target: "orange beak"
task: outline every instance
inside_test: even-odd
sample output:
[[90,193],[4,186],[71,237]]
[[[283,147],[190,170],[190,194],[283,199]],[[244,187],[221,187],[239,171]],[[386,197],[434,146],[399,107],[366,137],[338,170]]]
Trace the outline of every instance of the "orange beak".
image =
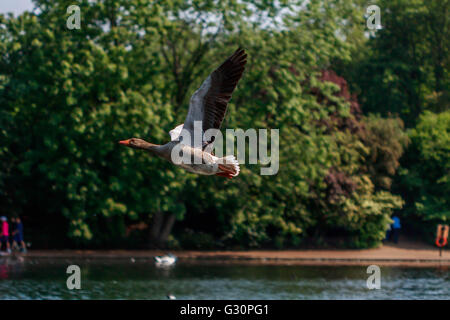
[[130,143],[130,139],[125,140],[119,141],[119,144],[128,146]]

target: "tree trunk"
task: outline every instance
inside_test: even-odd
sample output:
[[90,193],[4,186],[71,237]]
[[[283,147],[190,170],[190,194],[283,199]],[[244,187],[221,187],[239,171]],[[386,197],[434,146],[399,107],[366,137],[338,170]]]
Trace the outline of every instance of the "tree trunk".
[[175,214],[171,213],[167,215],[164,225],[160,233],[159,238],[159,242],[162,244],[164,244],[167,240],[170,234],[175,221]]
[[161,212],[156,212],[153,217],[152,219],[149,236],[150,244],[151,247],[156,246],[158,246],[158,241],[161,228],[161,227],[163,223],[163,213]]
[[161,212],[156,212],[153,217],[151,224],[149,235],[150,248],[160,248],[164,246],[170,234],[176,219],[175,214],[171,213],[165,214]]

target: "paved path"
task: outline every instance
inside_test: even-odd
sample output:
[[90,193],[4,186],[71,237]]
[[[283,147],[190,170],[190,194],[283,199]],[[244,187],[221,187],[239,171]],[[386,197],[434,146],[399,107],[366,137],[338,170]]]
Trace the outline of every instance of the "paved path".
[[[210,263],[242,263],[265,264],[290,264],[313,265],[365,265],[372,264],[406,266],[450,266],[450,250],[443,250],[441,258],[437,248],[423,244],[407,242],[399,245],[385,245],[379,248],[359,250],[263,250],[237,251],[170,251],[178,257],[180,262],[187,263],[198,263],[206,260]],[[163,255],[168,251],[154,250],[62,250],[54,250],[36,251],[30,250],[26,256],[30,257],[75,259],[79,258],[96,259],[120,258],[129,259],[151,259],[156,255]]]

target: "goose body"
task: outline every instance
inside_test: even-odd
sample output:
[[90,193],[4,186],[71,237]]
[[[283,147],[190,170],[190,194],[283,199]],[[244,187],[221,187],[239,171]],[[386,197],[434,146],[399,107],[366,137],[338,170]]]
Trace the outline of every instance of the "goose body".
[[[191,97],[188,112],[184,123],[177,126],[169,132],[171,141],[163,145],[156,145],[137,138],[120,141],[119,143],[132,148],[143,149],[184,169],[189,172],[202,175],[216,175],[231,178],[237,176],[240,170],[238,161],[231,155],[221,158],[214,156],[211,152],[215,138],[209,140],[195,141],[195,135],[196,123],[201,124],[200,133],[202,137],[205,132],[211,130],[219,130],[226,113],[227,105],[237,84],[243,73],[247,55],[244,50],[239,48],[215,70],[206,78],[200,87]],[[172,151],[181,152],[188,161],[175,162],[172,156]]]

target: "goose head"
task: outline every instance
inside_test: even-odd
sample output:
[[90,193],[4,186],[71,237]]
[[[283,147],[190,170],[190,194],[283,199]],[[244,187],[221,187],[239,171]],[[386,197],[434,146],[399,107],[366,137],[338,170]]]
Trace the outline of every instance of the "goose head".
[[159,145],[153,144],[139,138],[129,138],[131,139],[123,140],[119,141],[119,144],[132,148],[136,149],[140,149],[147,150],[155,152],[158,149]]

